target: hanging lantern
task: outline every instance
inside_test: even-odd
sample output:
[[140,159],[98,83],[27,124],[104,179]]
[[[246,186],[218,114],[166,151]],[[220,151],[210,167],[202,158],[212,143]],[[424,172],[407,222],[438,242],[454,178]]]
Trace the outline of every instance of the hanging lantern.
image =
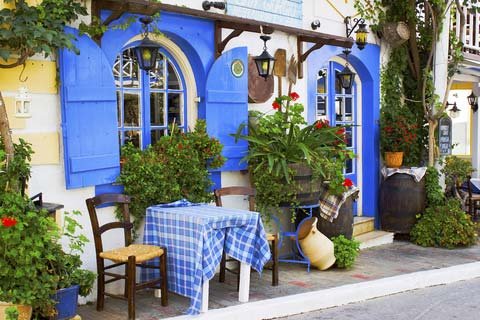
[[148,25],[154,20],[150,17],[142,17],[138,20],[143,24],[143,34],[144,38],[142,40],[134,49],[135,54],[137,58],[140,69],[147,71],[152,70],[155,66],[156,61],[159,50],[161,46],[157,43],[153,41],[148,38],[149,31],[148,30]]
[[348,65],[348,56],[350,52],[351,51],[347,49],[343,51],[345,55],[346,63],[345,67],[342,71],[337,74],[338,79],[339,78],[341,85],[345,90],[349,90],[352,88],[354,80],[356,74],[350,70],[350,69]]
[[452,103],[454,104],[447,103],[447,107],[449,105],[453,105],[453,106],[449,111],[449,115],[453,120],[453,118],[457,118],[460,114],[460,110],[461,111],[457,106],[456,102]]
[[31,102],[31,97],[29,93],[28,94],[28,90],[25,86],[21,86],[23,87],[20,87],[18,92],[16,96],[15,97],[15,117],[22,118],[30,118],[31,116],[30,110]]
[[358,49],[363,50],[365,47],[367,43],[367,38],[368,32],[366,28],[366,24],[361,22],[361,23],[358,24],[358,28],[356,32],[356,42]]
[[478,110],[478,99],[476,95],[472,91],[470,95],[468,96],[467,97],[468,102],[471,107],[474,113],[475,112]]
[[267,41],[271,39],[271,37],[266,35],[261,35],[260,37],[264,42],[263,52],[260,55],[253,58],[255,62],[258,72],[259,76],[263,77],[266,80],[273,72],[275,60],[267,51],[266,42]]

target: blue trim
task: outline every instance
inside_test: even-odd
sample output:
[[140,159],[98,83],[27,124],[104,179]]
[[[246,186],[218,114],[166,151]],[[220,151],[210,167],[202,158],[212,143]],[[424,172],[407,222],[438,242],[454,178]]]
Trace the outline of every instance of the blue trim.
[[[362,198],[364,216],[368,216],[375,217],[376,223],[378,223],[378,198],[380,178],[379,137],[379,129],[378,122],[380,110],[380,96],[379,92],[380,78],[380,46],[373,44],[369,44],[361,52],[355,45],[352,49],[352,53],[349,56],[349,62],[355,69],[362,84],[362,123],[359,124],[362,126],[362,164],[363,190],[359,193]],[[316,82],[319,66],[324,66],[333,56],[343,56],[341,47],[325,46],[311,53],[308,59],[307,89],[308,91],[308,111],[307,118],[310,124],[315,120],[316,94]]]

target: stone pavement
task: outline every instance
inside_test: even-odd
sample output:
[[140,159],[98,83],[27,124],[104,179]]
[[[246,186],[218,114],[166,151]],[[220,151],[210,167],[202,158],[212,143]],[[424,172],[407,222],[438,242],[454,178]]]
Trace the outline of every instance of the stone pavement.
[[[257,301],[331,288],[422,271],[438,269],[480,261],[480,242],[469,248],[451,250],[436,248],[425,248],[403,241],[396,241],[392,244],[385,245],[361,251],[354,267],[349,270],[345,270],[334,268],[324,271],[313,269],[308,274],[305,265],[281,263],[279,276],[280,282],[278,287],[271,287],[271,271],[266,269],[261,278],[256,272],[252,272],[250,294],[250,301]],[[144,291],[137,293],[136,311],[137,319],[146,320],[159,319],[182,315],[188,306],[188,299],[174,294],[169,294],[169,307],[161,307],[159,299],[152,296],[153,292]],[[226,283],[218,283],[217,275],[210,283],[210,294],[209,309],[217,309],[240,304],[236,288],[236,276],[228,273]],[[95,305],[91,304],[79,307],[79,312],[83,320],[103,319],[107,320],[126,319],[127,311],[127,301],[107,298],[105,304],[105,309],[100,313],[95,310]]]

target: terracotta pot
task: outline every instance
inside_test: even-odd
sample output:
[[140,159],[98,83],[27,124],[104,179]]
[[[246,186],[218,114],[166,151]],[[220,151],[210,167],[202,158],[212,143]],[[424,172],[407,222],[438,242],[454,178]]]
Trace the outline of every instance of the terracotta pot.
[[336,259],[334,255],[334,243],[330,240],[317,229],[317,218],[315,217],[303,220],[299,228],[298,235],[299,242],[302,250],[305,255],[310,260],[311,264],[320,270],[325,270],[332,266],[335,263]]
[[398,168],[402,165],[403,159],[403,152],[385,152],[385,162],[387,167],[394,168]]
[[18,305],[10,303],[0,301],[0,320],[5,320],[6,318],[6,310],[8,307],[15,306],[19,312],[19,315],[18,320],[30,320],[32,315],[32,308],[31,306],[23,305]]

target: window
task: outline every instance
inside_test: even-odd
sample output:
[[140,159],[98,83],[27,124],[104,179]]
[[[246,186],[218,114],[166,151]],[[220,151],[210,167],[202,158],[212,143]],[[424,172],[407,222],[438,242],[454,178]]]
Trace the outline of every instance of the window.
[[162,136],[167,134],[169,125],[174,124],[184,131],[186,130],[185,85],[181,74],[176,64],[165,51],[161,51],[157,59],[155,68],[149,72],[140,70],[133,50],[130,48],[123,51],[117,58],[114,64],[113,71],[117,92],[119,144],[123,145],[127,142],[132,142],[135,146],[143,149],[150,144],[154,144]]

